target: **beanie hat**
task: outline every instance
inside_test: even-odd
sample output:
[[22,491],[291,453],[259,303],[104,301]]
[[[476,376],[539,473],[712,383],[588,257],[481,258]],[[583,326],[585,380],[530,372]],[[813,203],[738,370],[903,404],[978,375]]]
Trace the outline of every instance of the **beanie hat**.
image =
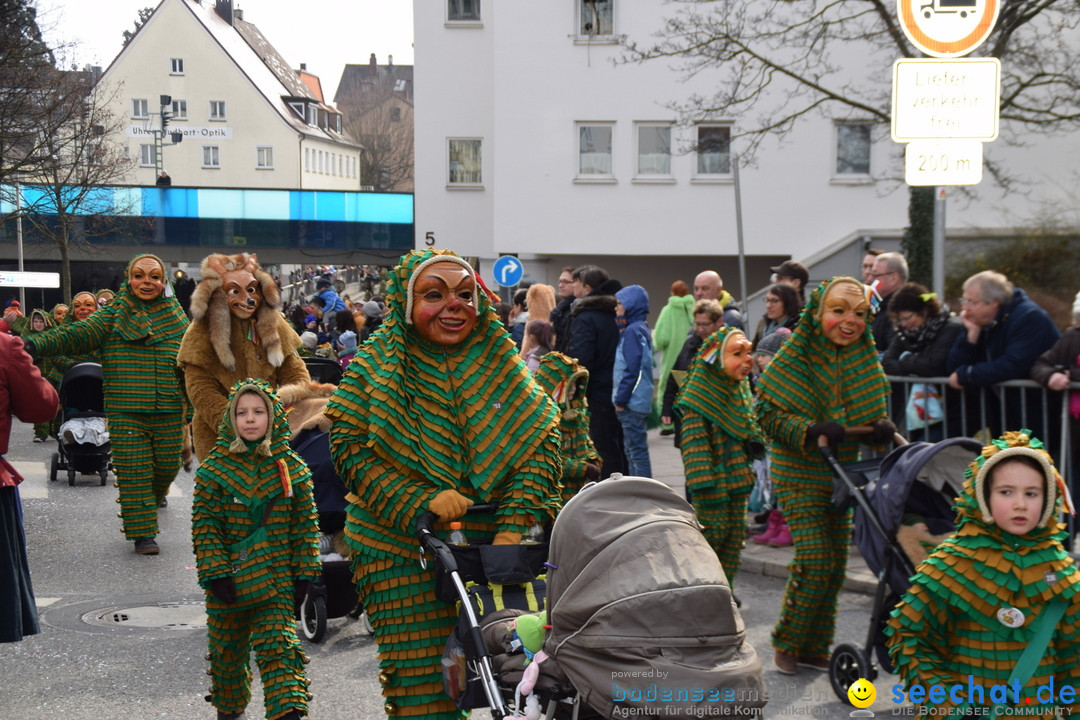
[[312,322],[316,322],[316,317],[312,314],[308,314],[305,318],[305,322],[304,320],[305,325]]
[[369,300],[362,305],[362,311],[367,317],[374,318],[382,316],[383,310],[379,303],[372,300]]
[[1072,512],[1072,506],[1068,491],[1049,454],[1038,439],[1031,437],[1030,430],[1023,429],[1017,432],[1007,432],[984,447],[979,455],[969,466],[965,472],[966,477],[974,477],[974,493],[984,522],[989,523],[993,522],[992,514],[989,507],[987,477],[995,465],[1009,458],[1022,455],[1033,458],[1043,470],[1045,481],[1045,492],[1044,507],[1038,523],[1038,527],[1046,527],[1050,518],[1055,511],[1059,498],[1064,504],[1067,511]]
[[355,352],[357,348],[357,337],[356,333],[350,330],[348,330],[340,334],[338,340],[343,353]]
[[316,334],[310,331],[306,331],[300,335],[301,341],[306,348],[313,351],[316,349],[318,342],[318,338]]
[[775,355],[779,350],[784,341],[791,335],[791,330],[785,327],[781,327],[760,340],[754,351],[756,353],[770,355]]
[[331,281],[325,278],[321,278],[316,281],[316,288],[318,289],[329,288],[331,285]]

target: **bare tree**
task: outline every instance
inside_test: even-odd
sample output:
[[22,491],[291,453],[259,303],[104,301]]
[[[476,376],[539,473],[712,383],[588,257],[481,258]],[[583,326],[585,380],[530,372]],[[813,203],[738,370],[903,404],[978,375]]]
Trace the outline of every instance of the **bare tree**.
[[71,297],[70,256],[73,247],[94,248],[93,240],[125,230],[138,234],[145,232],[144,221],[132,212],[126,194],[113,192],[111,186],[122,182],[132,163],[109,138],[123,137],[122,123],[108,112],[109,100],[95,91],[96,75],[89,72],[42,68],[37,71],[36,112],[37,127],[34,140],[20,160],[17,186],[3,186],[4,199],[20,208],[29,241],[54,247],[59,252],[61,264],[61,289],[64,297]]
[[[668,0],[676,9],[648,43],[626,42],[623,62],[671,61],[686,78],[708,73],[716,88],[709,94],[694,94],[670,105],[686,125],[714,118],[737,118],[730,139],[740,141],[739,162],[751,163],[765,137],[784,138],[802,117],[821,112],[836,120],[857,120],[875,124],[877,137],[886,137],[891,117],[890,67],[896,58],[920,56],[900,29],[893,0]],[[1001,141],[1017,145],[1033,133],[1057,133],[1080,125],[1080,60],[1076,32],[1080,22],[1080,3],[1076,0],[1002,0],[998,25],[977,53],[1002,60]],[[930,237],[914,228],[927,225],[916,217],[932,198],[932,188],[911,188],[913,218],[903,246],[907,255],[923,261],[912,277],[928,283],[931,264]],[[987,161],[985,169],[1003,188],[1013,184],[1007,169]]]
[[345,117],[345,129],[364,146],[361,168],[361,181],[378,191],[412,192],[414,185],[414,143],[412,103],[387,83],[367,90],[360,96],[352,96],[347,100],[338,103]]

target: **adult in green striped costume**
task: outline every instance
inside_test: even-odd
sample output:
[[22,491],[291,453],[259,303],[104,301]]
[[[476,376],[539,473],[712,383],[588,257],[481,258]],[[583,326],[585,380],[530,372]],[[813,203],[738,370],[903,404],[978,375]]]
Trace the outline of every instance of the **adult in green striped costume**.
[[858,457],[858,440],[845,438],[845,427],[874,425],[874,443],[888,443],[895,429],[885,416],[889,386],[879,361],[869,326],[872,309],[868,288],[851,277],[836,277],[815,288],[793,332],[758,381],[756,410],[759,424],[769,440],[772,453],[771,469],[776,496],[793,535],[795,552],[778,621],[772,635],[777,668],[784,674],[795,674],[799,665],[826,671],[834,632],[837,598],[844,579],[850,543],[851,511],[839,512],[831,503],[832,473],[817,450],[818,437],[825,436],[840,462],[850,462]]
[[407,253],[392,273],[388,286],[386,319],[357,352],[325,413],[332,419],[331,448],[337,470],[351,491],[345,537],[354,551],[354,571],[361,599],[374,624],[380,659],[380,676],[388,716],[447,720],[465,717],[443,690],[440,660],[445,642],[457,619],[456,608],[435,598],[433,570],[418,563],[414,526],[417,516],[430,509],[440,517],[435,531],[445,533],[448,522],[461,517],[467,505],[498,500],[497,513],[463,518],[463,527],[471,539],[494,536],[494,544],[517,543],[530,525],[553,517],[559,506],[558,408],[533,380],[467,262],[448,251],[426,250]]
[[752,465],[754,457],[764,457],[764,438],[755,420],[748,376],[752,367],[752,344],[740,329],[724,326],[706,339],[693,360],[674,404],[681,417],[682,440],[681,447],[688,493],[705,536],[716,553],[732,588],[741,561],[741,549],[745,546],[747,502],[756,478]]
[[188,320],[175,297],[169,293],[164,263],[152,254],[137,255],[128,265],[126,280],[114,300],[79,322],[65,324],[31,339],[35,355],[48,356],[96,353],[102,366],[105,402],[125,538],[134,540],[137,553],[158,554],[156,512],[180,466],[183,441],[184,406],[181,383],[176,367],[176,356]]
[[321,572],[318,550],[318,524],[310,470],[289,445],[290,434],[284,409],[266,380],[248,378],[232,385],[216,443],[201,463],[195,479],[192,508],[192,537],[200,585],[205,589],[211,683],[210,700],[221,718],[234,718],[243,713],[251,698],[250,654],[254,652],[263,685],[265,717],[271,720],[297,720],[307,714],[309,694],[304,668],[306,661],[296,634],[293,608]]

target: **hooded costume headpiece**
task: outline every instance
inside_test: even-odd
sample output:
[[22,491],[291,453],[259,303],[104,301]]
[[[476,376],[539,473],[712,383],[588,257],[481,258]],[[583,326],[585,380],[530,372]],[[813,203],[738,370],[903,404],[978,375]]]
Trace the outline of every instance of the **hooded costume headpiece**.
[[983,448],[980,454],[964,472],[968,483],[973,483],[972,493],[984,523],[994,523],[989,506],[989,476],[992,469],[1002,461],[1020,456],[1031,458],[1037,462],[1043,473],[1045,482],[1044,508],[1036,527],[1048,528],[1051,517],[1057,513],[1059,502],[1070,514],[1075,514],[1068,488],[1053,464],[1052,458],[1038,439],[1031,437],[1031,431],[1024,429],[1017,432],[1007,432]]
[[735,334],[745,336],[741,329],[724,326],[705,339],[693,360],[680,388],[675,405],[679,409],[691,409],[730,436],[741,440],[752,439],[764,444],[764,439],[753,412],[753,401],[748,380],[736,380],[726,373],[723,366],[724,347]]
[[156,255],[145,253],[133,257],[125,270],[124,281],[113,299],[107,306],[115,317],[123,319],[114,324],[114,332],[128,342],[141,341],[147,345],[154,345],[177,339],[182,336],[190,322],[171,290],[166,273],[164,290],[157,298],[147,301],[136,297],[130,286],[129,278],[133,265],[141,259],[150,258],[156,261],[164,272],[168,266]]

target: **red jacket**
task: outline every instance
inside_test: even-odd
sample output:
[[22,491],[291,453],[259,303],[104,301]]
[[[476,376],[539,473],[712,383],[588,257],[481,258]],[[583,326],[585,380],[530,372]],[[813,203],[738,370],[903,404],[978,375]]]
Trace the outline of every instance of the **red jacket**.
[[[13,415],[26,423],[46,422],[56,415],[58,404],[57,390],[42,377],[38,368],[34,365],[30,356],[25,350],[21,339],[8,335],[0,334],[0,455],[7,452]],[[0,467],[0,476],[6,473]],[[5,484],[1,476],[0,485]]]

